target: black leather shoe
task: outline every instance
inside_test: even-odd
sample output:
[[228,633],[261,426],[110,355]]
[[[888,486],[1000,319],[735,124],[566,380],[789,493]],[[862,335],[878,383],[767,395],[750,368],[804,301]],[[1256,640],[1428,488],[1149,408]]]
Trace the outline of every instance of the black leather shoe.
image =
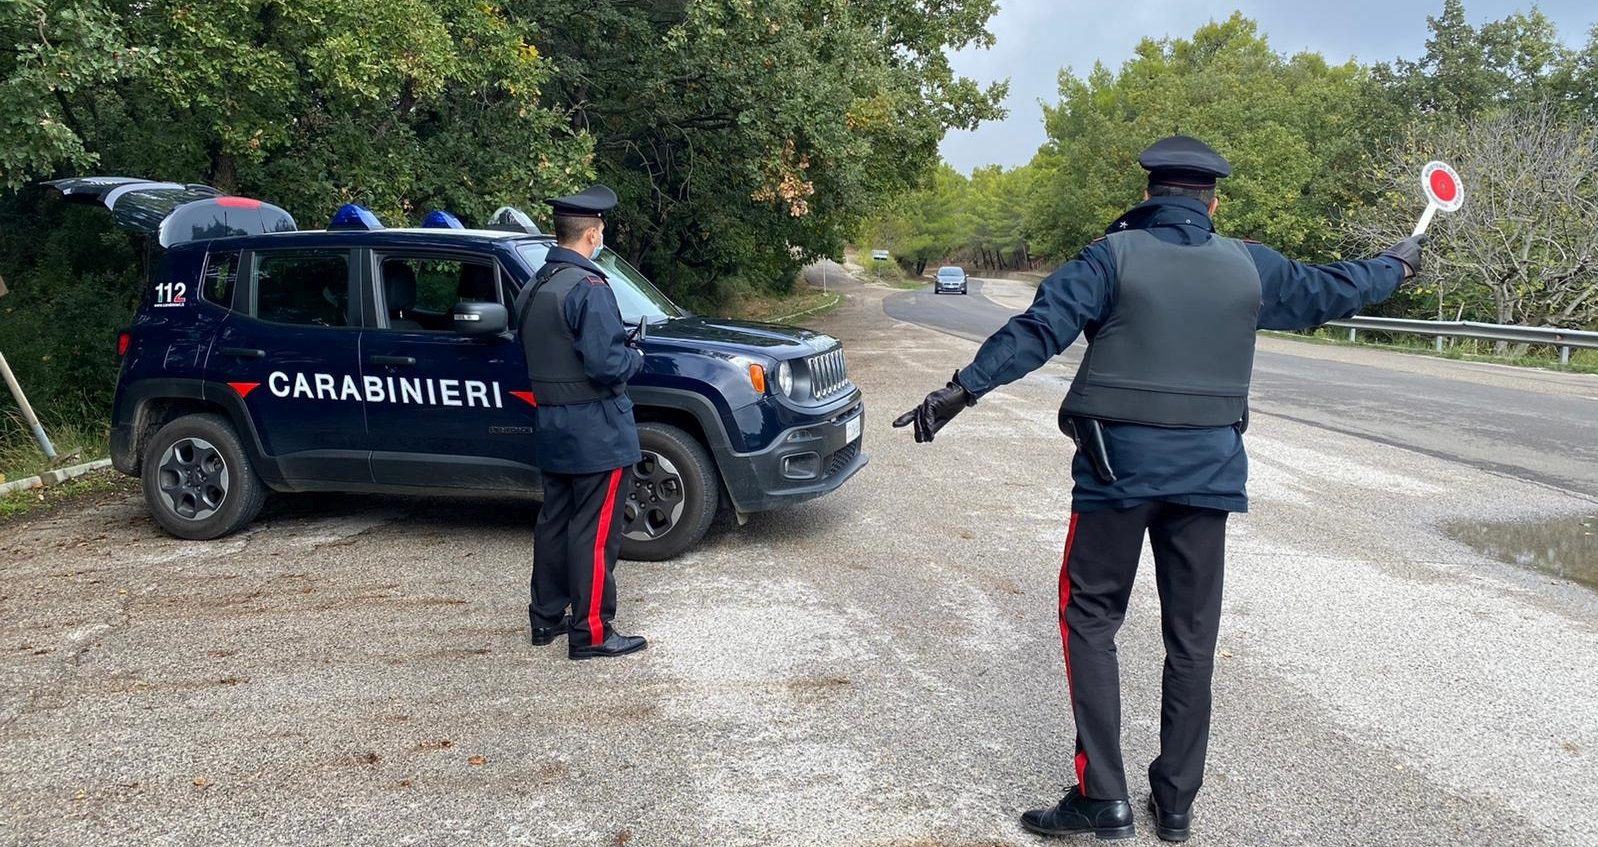
[[554,627],[542,627],[532,626],[530,641],[535,646],[546,646],[551,644],[555,639],[568,633],[570,628],[570,617],[565,617]]
[[1180,813],[1162,811],[1151,794],[1148,801],[1148,807],[1156,822],[1156,833],[1161,840],[1169,842],[1185,842],[1190,836],[1191,821],[1192,815],[1191,810]]
[[1078,788],[1072,787],[1063,799],[1053,808],[1027,811],[1021,817],[1021,825],[1028,830],[1042,835],[1057,836],[1090,833],[1102,840],[1118,840],[1135,837],[1135,829],[1131,807],[1127,800],[1098,800],[1085,797]]
[[598,645],[581,646],[569,643],[569,657],[574,660],[622,656],[642,650],[647,646],[647,640],[641,636],[628,636],[613,632],[604,641]]

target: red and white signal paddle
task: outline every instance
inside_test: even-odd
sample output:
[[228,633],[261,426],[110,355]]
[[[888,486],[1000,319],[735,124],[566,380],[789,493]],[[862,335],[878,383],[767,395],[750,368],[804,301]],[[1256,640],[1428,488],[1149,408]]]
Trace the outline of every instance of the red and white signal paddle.
[[1429,201],[1411,236],[1418,236],[1425,233],[1437,211],[1454,212],[1462,206],[1464,198],[1464,191],[1461,180],[1452,167],[1442,161],[1431,161],[1423,167],[1421,175],[1422,188]]

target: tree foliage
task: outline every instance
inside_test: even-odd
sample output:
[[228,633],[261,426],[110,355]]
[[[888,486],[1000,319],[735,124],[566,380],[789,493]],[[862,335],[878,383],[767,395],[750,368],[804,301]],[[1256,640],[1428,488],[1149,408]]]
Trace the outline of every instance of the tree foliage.
[[804,260],[834,253],[882,198],[906,191],[932,166],[943,131],[998,116],[1004,85],[983,89],[952,74],[944,50],[992,41],[983,25],[993,11],[993,2],[918,2],[914,0],[658,0],[647,2],[540,0],[516,6],[543,25],[540,46],[559,68],[549,99],[570,105],[572,123],[596,137],[596,170],[622,195],[614,241],[668,289],[695,304],[714,304],[730,284],[785,289]]
[[0,94],[0,268],[14,292],[0,304],[0,343],[47,414],[100,417],[108,406],[116,364],[107,354],[113,327],[127,321],[141,285],[140,251],[91,210],[66,207],[28,184],[51,177],[93,172],[212,184],[282,204],[306,226],[320,226],[342,202],[360,201],[391,223],[416,221],[430,208],[449,208],[471,223],[507,202],[542,214],[542,201],[599,177],[617,187],[623,201],[610,239],[673,292],[696,306],[713,308],[733,282],[785,289],[806,257],[832,253],[880,198],[906,190],[933,165],[943,132],[999,115],[1004,85],[983,88],[952,73],[944,50],[992,41],[985,28],[994,0],[395,0],[379,4],[349,0],[11,0],[1,5]]
[[1351,185],[1335,177],[1360,165],[1362,139],[1381,130],[1370,125],[1368,74],[1354,63],[1332,66],[1313,53],[1288,57],[1273,51],[1254,23],[1236,13],[1228,20],[1203,26],[1190,39],[1144,40],[1118,73],[1099,65],[1084,79],[1062,72],[1060,102],[1043,106],[1048,140],[1033,162],[1037,190],[1028,228],[1040,250],[1053,255],[1071,255],[1141,196],[1145,179],[1136,157],[1149,143],[1171,134],[1195,135],[1224,153],[1233,165],[1233,177],[1223,182],[1220,217],[1229,234],[1258,239],[1297,254],[1325,254],[1336,239],[1328,224],[1351,199]]
[[219,0],[199,6],[179,0],[121,3],[103,0],[15,0],[0,15],[0,42],[18,46],[0,59],[0,98],[7,116],[0,128],[0,181],[11,189],[58,173],[100,171],[210,184],[274,200],[307,221],[320,221],[342,202],[361,201],[389,218],[411,218],[436,205],[476,217],[507,201],[526,203],[582,181],[590,142],[539,100],[553,69],[530,42],[536,33],[531,21],[479,0],[400,0],[376,5],[334,0]]
[[[1418,58],[1363,66],[1330,64],[1316,54],[1281,55],[1242,15],[1201,27],[1188,39],[1145,40],[1117,71],[1098,65],[1083,78],[1062,71],[1059,101],[1043,107],[1048,140],[1027,166],[1003,173],[1012,195],[1027,197],[1021,222],[1028,253],[1068,259],[1141,195],[1145,180],[1136,155],[1155,139],[1178,132],[1202,138],[1230,158],[1234,176],[1221,182],[1218,228],[1231,235],[1259,239],[1297,258],[1316,261],[1374,254],[1409,233],[1425,204],[1418,177],[1423,162],[1440,158],[1454,163],[1467,187],[1465,210],[1434,221],[1427,273],[1377,310],[1384,313],[1598,329],[1598,41],[1598,26],[1589,31],[1583,48],[1565,44],[1548,18],[1535,9],[1478,25],[1469,23],[1462,0],[1444,0]],[[881,236],[922,265],[969,251],[982,230],[1010,231],[1016,207],[985,205],[974,188],[986,173],[980,170],[968,180],[949,170],[916,191],[885,221]]]
[[920,187],[883,209],[863,227],[861,236],[873,246],[887,249],[916,275],[924,272],[929,264],[946,260],[980,268],[1009,269],[1030,266],[1030,253],[1023,230],[1025,199],[1030,190],[1030,170],[1023,168],[1005,169],[995,165],[976,169],[969,178],[943,163]]

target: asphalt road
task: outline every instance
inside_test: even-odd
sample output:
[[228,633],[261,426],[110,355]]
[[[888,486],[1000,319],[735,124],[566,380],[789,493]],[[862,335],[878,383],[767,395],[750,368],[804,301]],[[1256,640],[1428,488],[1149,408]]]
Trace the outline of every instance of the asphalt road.
[[[1068,446],[1052,427],[1068,361],[997,392],[925,446],[887,424],[971,357],[975,343],[904,319],[913,294],[850,284],[846,304],[816,324],[846,342],[852,374],[868,395],[867,470],[833,496],[717,532],[677,562],[622,565],[620,626],[652,637],[650,650],[622,661],[575,663],[524,642],[530,504],[321,496],[279,499],[248,534],[204,544],[162,536],[131,492],[87,501],[31,521],[0,523],[0,844],[373,844],[982,846],[1039,844],[1015,824],[1021,809],[1053,802],[1071,778],[1071,733],[1058,640],[1055,587],[1069,501]],[[1394,406],[1425,422],[1418,398],[1349,406],[1334,429],[1300,395],[1275,391],[1274,378],[1309,396],[1320,374],[1335,374],[1345,398],[1396,380],[1424,398],[1502,389],[1523,404],[1577,402],[1579,383],[1332,347],[1278,355],[1271,343],[1258,392],[1263,414],[1250,432],[1253,513],[1233,521],[1208,782],[1197,807],[1194,845],[1597,844],[1588,811],[1598,805],[1598,595],[1572,583],[1492,560],[1444,533],[1450,522],[1561,517],[1595,512],[1589,452],[1487,469],[1448,440],[1415,448],[1354,432]],[[1121,638],[1127,759],[1136,799],[1157,739],[1160,643],[1155,592],[1145,566]],[[986,309],[979,294],[925,308]],[[1138,844],[1157,844],[1140,806]],[[986,291],[1010,309],[1022,291]]]
[[[1482,471],[1533,481],[1598,498],[1598,378],[1492,364],[1445,361],[1359,349],[1313,347],[1305,342],[1263,337],[1257,356],[1251,414],[1277,417],[1383,444],[1415,450]],[[894,318],[973,340],[983,340],[1029,303],[1034,289],[1024,283],[972,279],[969,296],[935,295],[928,289],[899,293],[886,299],[884,311]],[[1080,360],[1083,346],[1080,341],[1059,358],[1073,368]]]

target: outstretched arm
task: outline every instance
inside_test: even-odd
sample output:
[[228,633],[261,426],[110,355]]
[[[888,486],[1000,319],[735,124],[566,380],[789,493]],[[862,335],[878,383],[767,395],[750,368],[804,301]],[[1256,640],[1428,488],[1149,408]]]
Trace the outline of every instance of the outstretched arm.
[[1322,265],[1309,265],[1291,260],[1265,245],[1249,242],[1247,246],[1261,277],[1262,301],[1258,324],[1261,329],[1287,330],[1312,328],[1330,321],[1349,317],[1362,308],[1386,300],[1410,272],[1404,261],[1389,253],[1364,261],[1345,261]]
[[914,424],[917,443],[931,441],[938,430],[983,394],[1025,376],[1068,347],[1087,326],[1105,319],[1112,305],[1114,269],[1110,252],[1101,240],[1089,245],[1078,258],[1060,267],[1042,282],[1031,306],[987,339],[970,365],[955,374],[946,387],[933,392],[916,408],[895,419],[895,428]]
[[1114,262],[1108,247],[1100,240],[1091,244],[1074,260],[1063,265],[1042,282],[1031,306],[1024,312],[1014,317],[984,342],[970,365],[959,372],[959,383],[975,397],[1024,377],[1070,346],[1087,325],[1106,319],[1113,299]]

